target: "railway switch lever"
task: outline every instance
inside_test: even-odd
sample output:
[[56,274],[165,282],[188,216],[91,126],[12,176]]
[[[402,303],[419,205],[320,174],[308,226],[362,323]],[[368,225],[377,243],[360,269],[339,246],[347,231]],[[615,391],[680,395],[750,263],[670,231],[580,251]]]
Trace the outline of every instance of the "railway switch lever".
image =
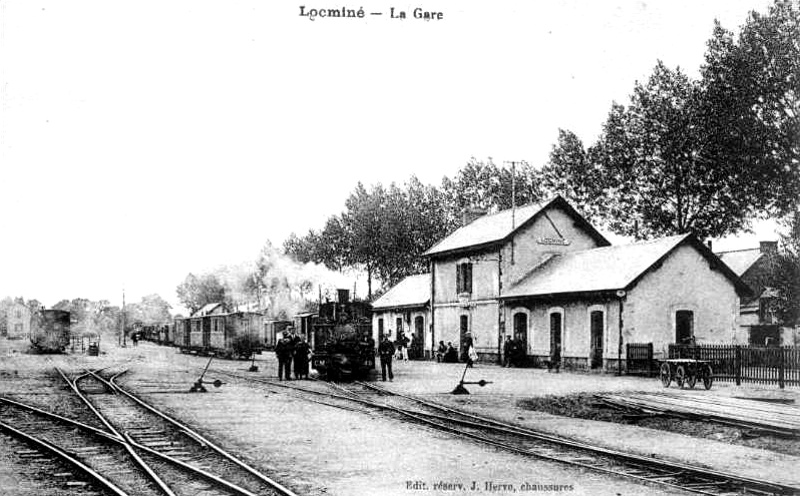
[[208,392],[204,385],[205,384],[212,384],[215,388],[219,388],[223,383],[221,380],[217,379],[213,381],[204,381],[204,376],[208,369],[213,358],[214,357],[210,357],[208,362],[200,377],[195,382],[190,389],[189,392]]
[[478,381],[466,381],[464,380],[466,372],[469,367],[469,363],[465,368],[461,379],[458,384],[451,393],[452,394],[457,395],[470,394],[468,390],[463,386],[466,384],[476,384],[482,387],[488,384],[492,384],[492,382],[482,379]]

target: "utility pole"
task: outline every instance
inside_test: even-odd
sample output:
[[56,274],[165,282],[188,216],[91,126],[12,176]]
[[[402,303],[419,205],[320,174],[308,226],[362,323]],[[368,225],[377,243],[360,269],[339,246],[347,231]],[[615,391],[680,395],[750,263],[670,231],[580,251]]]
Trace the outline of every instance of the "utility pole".
[[121,320],[122,326],[121,330],[122,342],[122,347],[126,347],[126,334],[125,329],[126,321],[125,298],[125,291],[123,286],[122,299],[122,316]]

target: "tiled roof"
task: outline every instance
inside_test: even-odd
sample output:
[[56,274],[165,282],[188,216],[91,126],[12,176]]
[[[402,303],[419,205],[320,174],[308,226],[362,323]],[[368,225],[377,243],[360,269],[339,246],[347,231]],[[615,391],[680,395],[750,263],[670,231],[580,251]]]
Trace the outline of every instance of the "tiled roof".
[[742,276],[762,255],[760,248],[754,248],[752,249],[748,249],[716,253],[717,256],[739,276]]
[[570,253],[553,257],[535,269],[504,292],[503,297],[530,296],[623,289],[627,287],[661,258],[686,239],[690,235],[679,235],[626,245],[604,247]]
[[408,276],[388,291],[372,304],[374,309],[414,306],[424,306],[430,301],[430,274]]
[[433,246],[423,254],[427,256],[447,253],[475,247],[488,245],[505,240],[526,223],[530,221],[541,212],[552,206],[558,206],[572,216],[600,246],[611,244],[592,226],[565,200],[561,196],[557,196],[551,200],[539,203],[535,203],[483,216],[460,228]]
[[512,209],[504,210],[493,214],[485,215],[458,229],[428,250],[424,255],[429,255],[446,252],[458,249],[502,240],[512,233],[515,229],[541,211],[544,205],[537,203],[516,208],[513,214],[513,228],[512,224]]

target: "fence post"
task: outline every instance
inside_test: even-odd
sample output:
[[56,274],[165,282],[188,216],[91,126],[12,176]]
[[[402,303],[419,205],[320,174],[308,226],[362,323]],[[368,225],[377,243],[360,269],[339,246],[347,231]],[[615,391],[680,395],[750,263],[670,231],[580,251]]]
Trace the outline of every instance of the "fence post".
[[777,347],[777,351],[779,354],[779,387],[783,390],[785,383],[784,372],[785,364],[784,355],[784,351],[788,351],[781,347]]
[[737,386],[741,385],[741,349],[739,345],[735,345],[735,357],[734,364],[735,372],[734,370],[735,376],[735,382]]

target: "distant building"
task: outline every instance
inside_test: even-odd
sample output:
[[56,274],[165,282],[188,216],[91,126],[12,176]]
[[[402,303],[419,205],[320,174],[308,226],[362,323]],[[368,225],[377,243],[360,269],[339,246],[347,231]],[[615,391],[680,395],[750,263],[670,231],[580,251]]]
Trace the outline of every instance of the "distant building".
[[777,241],[761,241],[758,248],[754,248],[720,252],[716,254],[748,285],[752,292],[750,296],[742,299],[739,311],[740,316],[739,323],[745,335],[743,342],[756,345],[775,344],[793,344],[795,340],[791,336],[796,330],[784,326],[777,310],[777,304],[782,297],[775,286],[780,267]]
[[528,356],[535,363],[544,361],[558,348],[564,365],[591,368],[615,367],[627,343],[653,343],[657,356],[663,356],[669,344],[691,341],[724,343],[736,339],[739,297],[750,293],[740,278],[703,244],[690,235],[685,235],[614,247],[560,196],[553,200],[478,217],[426,251],[431,269],[430,317],[431,335],[426,337],[426,346],[448,340],[462,348],[470,336],[481,359],[499,360],[505,336],[513,336],[522,341]]
[[430,350],[433,345],[430,325],[430,306],[431,280],[429,274],[408,276],[384,294],[373,303],[373,337],[378,343],[382,335],[387,335],[394,342],[401,331],[410,339],[413,333],[414,339],[411,345],[412,352],[418,357],[430,357]]
[[22,339],[29,338],[31,330],[32,311],[25,305],[17,302],[10,305],[6,311],[6,323],[3,336],[12,339]]

